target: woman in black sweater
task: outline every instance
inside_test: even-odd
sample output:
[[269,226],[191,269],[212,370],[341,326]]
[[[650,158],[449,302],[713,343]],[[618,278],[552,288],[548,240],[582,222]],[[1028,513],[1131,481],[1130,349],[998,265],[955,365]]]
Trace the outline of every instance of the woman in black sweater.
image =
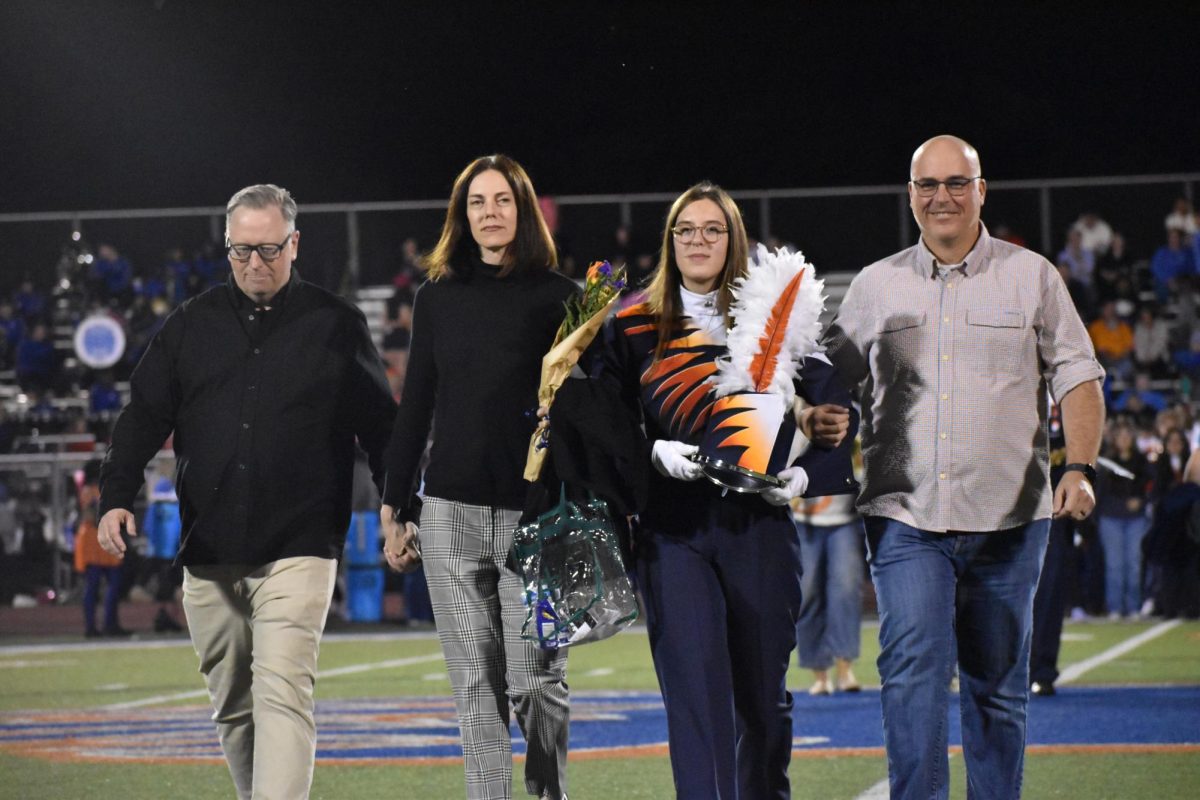
[[[390,567],[404,572],[423,559],[438,631],[454,693],[461,730],[468,798],[509,798],[511,793],[510,699],[527,742],[525,785],[531,795],[556,799],[565,797],[568,714],[565,650],[545,651],[519,637],[524,616],[522,579],[504,565],[527,490],[522,475],[528,443],[533,430],[541,358],[550,347],[576,284],[554,270],[558,259],[531,182],[520,165],[504,155],[475,159],[455,180],[439,244],[424,260],[430,280],[415,295],[408,372],[388,456],[388,472],[381,514],[386,535],[385,552]],[[422,489],[419,466],[431,428],[435,431]]]

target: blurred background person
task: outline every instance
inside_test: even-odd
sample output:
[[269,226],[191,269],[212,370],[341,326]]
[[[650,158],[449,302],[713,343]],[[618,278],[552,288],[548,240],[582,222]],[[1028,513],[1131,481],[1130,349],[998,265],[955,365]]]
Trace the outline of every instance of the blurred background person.
[[1098,477],[1097,495],[1098,527],[1105,560],[1105,597],[1110,620],[1135,616],[1141,609],[1141,545],[1149,526],[1146,507],[1147,490],[1152,476],[1146,459],[1136,448],[1136,432],[1126,419],[1113,424],[1107,448],[1107,457],[1134,476],[1130,479],[1116,475],[1110,470],[1102,470]]
[[[101,461],[91,460],[85,464],[77,494],[78,518],[75,536],[74,562],[76,571],[84,575],[83,611],[86,637],[108,636],[119,637],[130,635],[130,631],[120,627],[118,609],[121,587],[123,559],[102,549],[97,538],[98,508],[100,495],[99,482]],[[105,584],[103,607],[103,628],[96,627],[96,604],[101,582]]]
[[[865,531],[855,507],[855,494],[844,494],[792,501],[793,517],[800,540],[802,602],[796,628],[798,661],[801,667],[812,670],[815,679],[809,690],[810,695],[828,695],[835,689],[840,692],[857,692],[861,688],[852,670],[852,663],[859,657],[864,569],[863,546]],[[835,666],[835,678],[831,681],[828,670]]]

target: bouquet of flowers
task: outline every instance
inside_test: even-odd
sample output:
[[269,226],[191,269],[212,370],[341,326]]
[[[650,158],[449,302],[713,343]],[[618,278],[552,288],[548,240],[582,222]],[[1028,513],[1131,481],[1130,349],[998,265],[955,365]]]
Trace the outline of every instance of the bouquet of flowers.
[[[609,312],[626,284],[623,267],[615,268],[607,261],[596,261],[589,266],[583,291],[566,302],[566,315],[558,330],[552,347],[543,358],[538,395],[539,405],[549,406],[558,390],[576,365],[580,357],[596,336]],[[540,475],[545,456],[546,432],[539,430],[534,433],[530,442],[524,476],[527,481],[534,482]]]

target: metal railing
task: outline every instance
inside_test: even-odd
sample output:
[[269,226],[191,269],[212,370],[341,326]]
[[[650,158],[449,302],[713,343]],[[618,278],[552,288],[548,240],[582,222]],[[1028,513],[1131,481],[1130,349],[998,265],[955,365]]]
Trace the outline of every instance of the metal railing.
[[[823,271],[850,271],[912,243],[915,234],[904,183],[881,185],[731,191],[741,206],[752,234],[763,240],[773,236],[798,244]],[[1177,197],[1193,198],[1200,172],[1166,174],[990,181],[984,219],[990,224],[1004,223],[1027,234],[1029,246],[1050,256],[1069,224],[1083,211],[1095,211],[1151,249],[1162,237],[1162,220]],[[301,228],[317,227],[315,234],[304,238],[301,264],[318,265],[317,282],[344,291],[387,281],[398,260],[399,240],[411,235],[427,246],[436,236],[445,207],[444,198],[427,200],[301,204]],[[163,236],[222,239],[224,207],[199,206],[179,208],[0,213],[0,265],[5,257],[4,241],[20,226],[50,226],[64,242],[72,231],[83,230],[95,241],[109,241],[134,252],[151,233],[145,226],[164,226]],[[560,232],[582,261],[608,256],[617,225],[656,235],[675,192],[553,196],[562,211]],[[177,240],[145,245],[147,254],[136,257],[134,263],[154,263],[167,247],[194,244]],[[187,221],[186,231],[167,223]],[[649,235],[642,241],[654,246],[655,240]],[[316,249],[316,260],[305,255]],[[129,220],[143,227],[129,228]]]

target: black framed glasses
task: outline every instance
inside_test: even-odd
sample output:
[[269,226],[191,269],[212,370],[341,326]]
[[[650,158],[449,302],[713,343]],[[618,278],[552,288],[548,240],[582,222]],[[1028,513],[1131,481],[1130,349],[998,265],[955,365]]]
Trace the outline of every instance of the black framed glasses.
[[917,180],[911,180],[910,184],[914,186],[918,195],[922,197],[933,197],[937,192],[939,187],[944,185],[951,196],[960,197],[964,195],[972,182],[980,180],[982,176],[969,177],[954,177],[941,181],[929,178]]
[[251,257],[252,253],[256,252],[264,262],[271,262],[278,258],[293,236],[294,232],[288,234],[284,241],[278,244],[260,244],[256,245],[240,244],[232,244],[226,241],[226,253],[229,258],[241,262],[248,261]]
[[675,238],[684,243],[692,242],[698,231],[705,242],[712,244],[718,242],[720,237],[728,232],[728,227],[712,224],[698,226],[683,224],[674,226],[671,231]]

